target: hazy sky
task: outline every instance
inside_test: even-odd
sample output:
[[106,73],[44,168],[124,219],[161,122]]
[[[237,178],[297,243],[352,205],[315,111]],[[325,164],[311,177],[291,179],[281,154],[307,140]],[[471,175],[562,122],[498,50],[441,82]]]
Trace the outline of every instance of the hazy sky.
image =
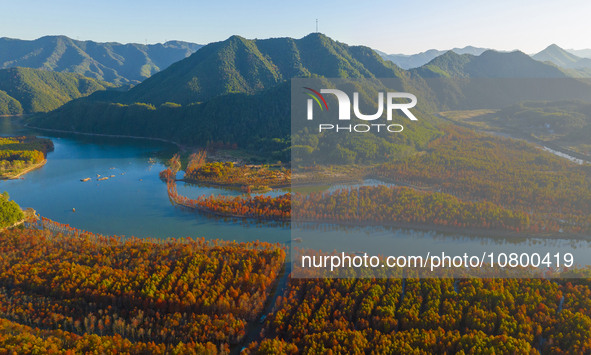
[[434,48],[442,50],[469,45],[505,50],[519,49],[527,53],[535,53],[554,43],[564,48],[591,48],[591,22],[588,18],[591,13],[591,1],[498,0],[492,1],[468,0],[431,1],[427,0],[411,1],[243,1],[205,1],[103,0],[99,1],[81,0],[0,0],[0,37],[33,39],[46,35],[65,35],[75,39],[100,41],[155,43],[175,39],[204,44],[225,39],[234,34],[249,38],[289,37],[300,38],[315,30],[315,18],[319,19],[319,31],[338,41],[353,45],[364,45],[389,53],[411,54]]

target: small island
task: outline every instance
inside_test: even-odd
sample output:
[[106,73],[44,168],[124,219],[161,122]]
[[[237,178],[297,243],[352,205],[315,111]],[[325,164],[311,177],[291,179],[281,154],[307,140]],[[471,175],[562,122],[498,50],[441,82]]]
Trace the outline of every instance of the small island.
[[[205,150],[201,150],[190,155],[183,181],[191,183],[197,183],[221,186],[241,188],[245,192],[262,192],[270,190],[273,188],[283,188],[291,186],[291,170],[285,169],[273,169],[264,165],[237,165],[232,162],[206,162],[207,158],[207,154]],[[174,175],[181,169],[180,156],[177,154],[170,159],[167,164]],[[161,176],[162,180],[167,180],[169,176],[164,176],[162,171]]]

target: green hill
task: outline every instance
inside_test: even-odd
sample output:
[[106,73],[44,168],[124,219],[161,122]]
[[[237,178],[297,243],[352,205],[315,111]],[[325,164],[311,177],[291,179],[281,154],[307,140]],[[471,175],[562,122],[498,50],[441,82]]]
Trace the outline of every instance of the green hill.
[[77,73],[92,78],[118,84],[138,83],[175,62],[190,55],[199,49],[202,45],[178,41],[170,41],[163,44],[145,45],[139,44],[101,43],[90,41],[80,41],[71,39],[65,36],[47,36],[30,41],[0,37],[0,69],[15,67],[24,67],[42,69],[51,71]]
[[113,84],[102,81],[84,77],[78,74],[68,73],[59,73],[34,69],[18,67],[0,70],[0,115],[12,115],[51,111],[71,100],[89,95],[96,91],[114,88]]
[[248,40],[238,36],[233,36],[224,41],[207,45],[188,58],[174,64],[165,70],[153,76],[120,97],[120,102],[127,103],[140,102],[158,105],[167,102],[173,102],[184,105],[196,102],[203,102],[219,95],[238,92],[252,94],[262,91],[294,77],[317,75],[328,77],[399,77],[403,71],[390,62],[386,62],[368,47],[355,47],[336,42],[321,34],[312,34],[301,39],[281,38],[262,40]]

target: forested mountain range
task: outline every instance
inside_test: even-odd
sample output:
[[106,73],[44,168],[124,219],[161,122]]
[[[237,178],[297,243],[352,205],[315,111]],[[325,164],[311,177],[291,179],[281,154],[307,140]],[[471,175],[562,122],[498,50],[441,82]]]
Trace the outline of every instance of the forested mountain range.
[[104,43],[74,40],[65,36],[45,36],[35,40],[23,40],[4,37],[0,38],[0,69],[15,67],[25,67],[60,72],[78,73],[84,76],[117,84],[136,84],[176,62],[190,55],[203,46],[198,44],[179,41],[169,41],[163,44],[144,45],[135,43],[123,44],[114,42]]
[[[537,61],[519,51],[508,53],[487,51],[478,56],[467,54],[459,55],[450,51],[421,67],[407,71],[384,59],[369,47],[347,45],[333,40],[323,34],[313,33],[300,39],[280,38],[261,40],[249,40],[235,35],[224,41],[209,44],[190,56],[157,73],[126,92],[102,91],[83,99],[75,100],[50,113],[33,117],[30,123],[35,126],[77,131],[165,138],[182,144],[203,145],[212,140],[236,143],[240,146],[258,151],[279,152],[284,159],[290,136],[290,89],[288,79],[295,77],[356,78],[393,78],[399,81],[396,90],[411,92],[421,99],[415,110],[422,123],[405,132],[405,137],[392,138],[395,144],[416,149],[433,137],[432,116],[436,111],[487,108],[499,109],[518,102],[529,100],[591,99],[591,85],[573,78],[554,65]],[[365,100],[376,101],[369,95],[362,95]],[[552,85],[539,81],[552,80]]]

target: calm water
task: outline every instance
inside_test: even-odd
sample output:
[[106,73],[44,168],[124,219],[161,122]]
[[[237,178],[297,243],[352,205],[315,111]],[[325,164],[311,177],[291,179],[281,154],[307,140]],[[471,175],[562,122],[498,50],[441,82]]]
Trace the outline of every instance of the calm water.
[[[189,236],[244,241],[258,240],[272,242],[289,243],[293,236],[288,225],[274,223],[258,223],[252,220],[221,218],[175,206],[169,201],[165,185],[157,175],[164,167],[161,162],[177,151],[176,146],[154,141],[84,136],[36,131],[13,125],[8,118],[0,119],[0,135],[33,134],[52,139],[56,149],[48,154],[46,166],[25,175],[25,180],[0,181],[0,191],[8,191],[11,197],[23,207],[32,207],[43,216],[74,227],[102,234],[160,238]],[[372,254],[401,255],[423,255],[429,252],[456,254],[468,253],[481,255],[484,251],[497,253],[526,252],[571,252],[578,264],[591,264],[591,244],[584,240],[548,240],[537,238],[494,238],[392,228],[350,228],[323,226],[302,231],[295,229],[294,236],[302,237],[302,242],[293,245],[325,250],[362,251]],[[239,195],[239,191],[222,189],[179,183],[178,190],[180,194],[193,198],[206,194]],[[96,181],[97,175],[114,177],[104,181]],[[368,180],[362,185],[374,185],[376,181]],[[88,182],[80,182],[87,177],[93,178]],[[275,190],[271,195],[285,192]],[[151,157],[157,163],[149,163]]]
[[[161,162],[179,150],[175,146],[155,141],[84,136],[36,131],[12,125],[9,119],[4,118],[0,125],[0,135],[34,134],[38,136],[53,139],[55,150],[48,154],[46,166],[24,175],[25,180],[0,181],[0,190],[9,192],[10,196],[22,207],[32,207],[41,215],[55,221],[100,234],[158,238],[187,236],[244,241],[258,240],[284,243],[290,240],[289,227],[256,223],[248,220],[222,218],[174,206],[169,200],[165,184],[159,179],[158,173],[165,168]],[[201,187],[180,182],[178,186],[179,193],[193,198],[205,194],[240,195],[239,191]],[[97,174],[104,176],[116,175],[108,180],[97,181]],[[80,179],[92,177],[90,182],[81,182]],[[158,163],[149,163],[150,158]]]

